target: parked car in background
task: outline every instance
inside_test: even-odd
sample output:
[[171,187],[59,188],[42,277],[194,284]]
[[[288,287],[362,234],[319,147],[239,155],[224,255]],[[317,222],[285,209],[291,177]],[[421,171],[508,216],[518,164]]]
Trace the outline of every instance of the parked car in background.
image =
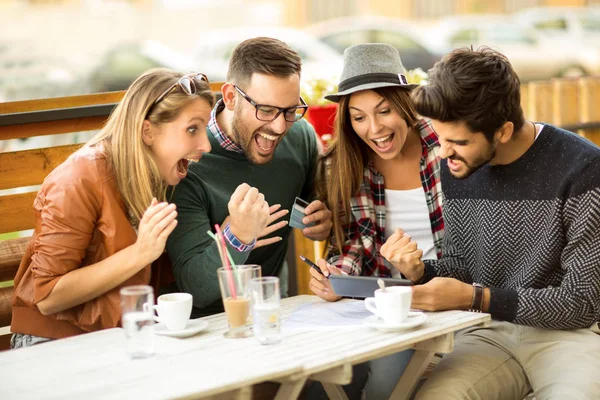
[[305,31],[322,42],[333,48],[341,54],[343,54],[344,49],[350,46],[363,43],[386,43],[395,47],[399,50],[404,67],[409,70],[421,67],[425,72],[429,69],[442,57],[442,53],[430,48],[422,38],[422,29],[417,25],[409,21],[391,18],[372,16],[365,16],[361,17],[347,17],[328,20],[308,27]]
[[147,41],[132,42],[119,45],[109,50],[100,60],[90,73],[89,82],[91,92],[100,92],[124,90],[139,76],[147,70],[160,67],[169,68],[183,72],[194,70],[192,60],[158,42],[146,40]]
[[225,81],[228,68],[229,60],[235,47],[241,42],[249,38],[263,36],[276,38],[285,42],[298,52],[303,61],[302,72],[302,78],[326,77],[339,76],[343,65],[342,57],[334,50],[302,31],[293,29],[279,28],[244,27],[240,28],[225,29],[202,32],[202,39],[192,53],[192,57],[196,69],[205,73],[213,81]]
[[575,43],[589,45],[600,49],[600,8],[596,7],[537,7],[524,10],[514,14],[515,20],[525,27],[532,28],[542,35],[552,39],[567,40]]
[[558,40],[551,40],[544,38],[531,29],[524,28],[509,17],[502,15],[477,15],[475,16],[454,16],[441,19],[427,30],[427,39],[431,46],[442,52],[447,52],[458,47],[470,46],[477,47],[485,45],[495,49],[507,56],[522,81],[543,80],[555,77],[579,76],[590,74],[597,74],[600,70],[600,55],[597,49],[581,44]]

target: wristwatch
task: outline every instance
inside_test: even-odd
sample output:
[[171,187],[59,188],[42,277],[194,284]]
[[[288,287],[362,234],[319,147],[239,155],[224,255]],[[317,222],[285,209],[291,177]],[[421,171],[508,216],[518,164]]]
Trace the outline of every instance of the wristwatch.
[[482,312],[483,306],[483,294],[484,286],[481,284],[477,283],[473,283],[473,288],[474,288],[472,300],[470,309],[467,311],[476,312]]

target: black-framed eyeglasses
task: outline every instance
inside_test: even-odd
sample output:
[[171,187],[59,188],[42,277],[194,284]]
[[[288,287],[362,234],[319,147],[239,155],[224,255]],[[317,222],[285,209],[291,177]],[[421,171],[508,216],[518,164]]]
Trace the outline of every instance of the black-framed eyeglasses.
[[201,80],[206,82],[210,84],[208,78],[205,74],[201,73],[191,73],[181,77],[172,85],[167,89],[154,101],[152,105],[149,109],[147,114],[149,114],[155,106],[159,103],[176,88],[178,87],[186,94],[190,96],[196,94],[197,88],[194,80]]
[[270,105],[258,104],[253,100],[241,89],[237,85],[233,85],[235,88],[241,95],[247,101],[256,109],[256,117],[258,120],[268,122],[273,121],[278,118],[280,114],[284,113],[284,119],[288,122],[296,122],[304,116],[308,108],[308,106],[302,98],[302,97],[299,98],[301,105],[294,106],[286,108],[282,108]]

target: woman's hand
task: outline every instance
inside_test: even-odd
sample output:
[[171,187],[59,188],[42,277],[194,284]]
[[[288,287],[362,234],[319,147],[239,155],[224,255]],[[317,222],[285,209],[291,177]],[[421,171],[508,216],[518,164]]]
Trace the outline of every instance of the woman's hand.
[[151,263],[155,260],[163,253],[166,243],[168,237],[175,228],[177,224],[176,215],[177,217],[176,205],[165,202],[160,203],[155,199],[153,199],[151,205],[148,207],[139,223],[138,236],[135,245],[136,249],[135,254],[139,257],[141,266],[145,266]]
[[418,282],[422,277],[424,273],[424,264],[422,260],[423,252],[418,247],[417,243],[412,240],[410,236],[401,229],[396,229],[394,233],[390,236],[380,249],[380,254],[390,262],[396,269],[413,282]]
[[342,298],[336,294],[329,280],[329,275],[341,275],[342,273],[338,268],[329,264],[323,259],[318,259],[316,263],[323,273],[323,274],[320,273],[313,268],[309,269],[311,277],[309,284],[311,291],[321,298],[331,302],[337,301]]

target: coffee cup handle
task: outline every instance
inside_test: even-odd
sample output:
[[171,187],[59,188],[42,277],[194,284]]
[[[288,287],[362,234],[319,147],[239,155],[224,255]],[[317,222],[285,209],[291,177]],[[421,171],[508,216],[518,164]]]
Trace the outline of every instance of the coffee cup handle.
[[158,312],[159,306],[157,305],[152,305],[148,303],[145,303],[143,307],[145,312],[151,313],[153,316],[155,322],[160,322],[158,323],[164,322],[155,314],[155,310],[157,314]]
[[373,297],[369,297],[364,300],[366,309],[371,312],[378,316],[379,316],[376,305],[376,299]]

